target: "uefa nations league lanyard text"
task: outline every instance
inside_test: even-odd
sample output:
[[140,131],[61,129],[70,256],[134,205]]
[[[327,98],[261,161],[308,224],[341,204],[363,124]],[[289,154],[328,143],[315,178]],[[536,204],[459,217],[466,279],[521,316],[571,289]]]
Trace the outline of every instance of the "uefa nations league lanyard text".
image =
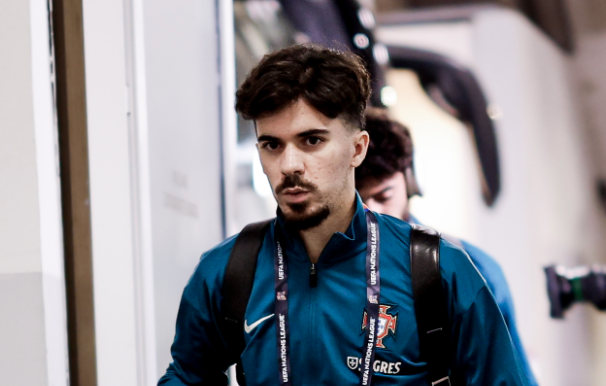
[[[368,317],[365,339],[365,343],[362,349],[363,353],[361,367],[359,385],[364,386],[371,385],[375,352],[377,331],[378,327],[380,287],[379,264],[379,228],[375,215],[370,211],[366,209],[367,237],[366,264],[366,277],[367,291],[366,309]],[[280,385],[291,386],[291,380],[288,309],[288,265],[283,252],[278,228],[276,228],[276,240],[274,266],[275,274],[275,315]]]

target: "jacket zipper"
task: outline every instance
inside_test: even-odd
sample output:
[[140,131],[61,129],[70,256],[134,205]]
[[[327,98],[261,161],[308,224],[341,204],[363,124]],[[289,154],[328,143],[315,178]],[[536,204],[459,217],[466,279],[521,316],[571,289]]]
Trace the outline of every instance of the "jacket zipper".
[[310,268],[310,332],[309,337],[312,350],[311,354],[309,357],[311,370],[309,376],[309,385],[314,386],[319,384],[318,376],[315,370],[319,368],[316,360],[318,349],[317,345],[318,341],[316,314],[317,275],[317,271],[315,263],[311,263]]
[[310,278],[309,276],[310,282],[310,287],[314,288],[317,287],[317,273],[315,263],[311,263],[310,270]]

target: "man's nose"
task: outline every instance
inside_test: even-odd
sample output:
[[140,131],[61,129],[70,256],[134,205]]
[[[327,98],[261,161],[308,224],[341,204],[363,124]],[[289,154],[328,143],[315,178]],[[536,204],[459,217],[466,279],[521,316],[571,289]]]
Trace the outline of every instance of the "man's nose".
[[303,174],[304,172],[304,165],[303,154],[294,146],[289,144],[286,147],[282,155],[281,171],[284,175]]

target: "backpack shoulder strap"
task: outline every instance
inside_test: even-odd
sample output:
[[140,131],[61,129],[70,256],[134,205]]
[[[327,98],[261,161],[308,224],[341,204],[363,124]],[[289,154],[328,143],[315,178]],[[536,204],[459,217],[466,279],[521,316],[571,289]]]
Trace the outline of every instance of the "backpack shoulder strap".
[[245,313],[249,298],[252,290],[257,262],[258,254],[261,248],[265,235],[273,219],[247,225],[238,236],[231,252],[224,276],[221,293],[223,297],[221,306],[222,308],[223,320],[219,321],[222,330],[222,334],[228,345],[232,362],[238,362],[237,370],[238,376],[238,382],[241,386],[245,385],[244,375],[239,360],[240,355],[244,349],[245,345],[243,330]]
[[430,228],[415,224],[412,228],[410,239],[410,256],[412,285],[416,317],[418,329],[421,353],[421,357],[428,362],[429,370],[428,379],[431,385],[450,386],[448,354],[450,352],[449,345],[450,330],[447,315],[447,309],[442,287],[440,267],[440,233]]

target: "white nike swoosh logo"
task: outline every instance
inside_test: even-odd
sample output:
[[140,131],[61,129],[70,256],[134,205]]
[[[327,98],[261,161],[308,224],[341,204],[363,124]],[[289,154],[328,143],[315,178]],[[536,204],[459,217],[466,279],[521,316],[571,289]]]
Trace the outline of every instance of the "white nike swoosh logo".
[[244,325],[244,329],[246,333],[249,333],[259,325],[266,320],[275,315],[273,314],[272,314],[258,320],[250,325],[248,325],[246,319]]

